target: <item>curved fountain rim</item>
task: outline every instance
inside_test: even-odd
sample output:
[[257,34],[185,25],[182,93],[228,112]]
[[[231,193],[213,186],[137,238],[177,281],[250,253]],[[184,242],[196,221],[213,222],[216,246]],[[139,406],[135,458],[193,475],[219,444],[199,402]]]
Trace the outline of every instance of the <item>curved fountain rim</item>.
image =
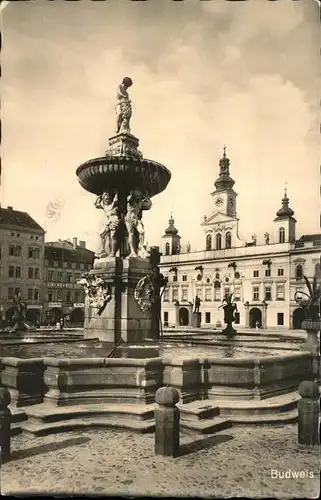
[[84,169],[87,167],[97,163],[103,163],[108,164],[117,161],[121,163],[124,161],[130,161],[134,163],[138,163],[142,164],[144,162],[148,162],[152,164],[161,166],[171,177],[171,171],[165,166],[159,162],[145,158],[135,158],[127,156],[112,156],[108,157],[103,155],[103,157],[99,157],[88,160],[77,167],[76,174],[77,175]]

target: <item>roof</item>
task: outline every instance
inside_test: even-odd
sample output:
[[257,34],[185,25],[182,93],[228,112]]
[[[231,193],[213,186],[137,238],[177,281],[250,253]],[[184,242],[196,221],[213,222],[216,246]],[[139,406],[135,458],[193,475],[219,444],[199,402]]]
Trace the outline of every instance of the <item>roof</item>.
[[80,262],[93,263],[95,255],[95,253],[85,248],[78,246],[74,249],[73,245],[70,241],[62,240],[64,241],[53,242],[49,242],[45,244],[45,252],[44,250],[45,259],[50,260],[59,261]]
[[0,225],[14,226],[23,229],[29,230],[40,231],[44,234],[45,232],[43,228],[26,212],[18,211],[13,209],[12,207],[4,208],[0,207]]
[[316,233],[318,234],[303,235],[300,237],[298,241],[308,242],[311,241],[320,241],[321,239],[321,233]]

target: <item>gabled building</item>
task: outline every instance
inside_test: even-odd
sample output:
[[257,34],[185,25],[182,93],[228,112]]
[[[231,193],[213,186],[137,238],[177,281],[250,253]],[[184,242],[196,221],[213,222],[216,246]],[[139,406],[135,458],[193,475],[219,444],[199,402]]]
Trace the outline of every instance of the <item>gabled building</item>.
[[238,308],[236,316],[236,328],[259,326],[263,328],[300,328],[303,319],[302,312],[294,299],[296,292],[306,291],[303,273],[312,279],[321,254],[321,234],[304,235],[297,239],[296,234],[296,221],[286,190],[273,222],[274,228],[271,235],[259,228],[264,238],[258,239],[254,233],[250,241],[243,241],[239,235],[239,220],[237,216],[237,194],[234,190],[234,181],[230,175],[230,162],[225,149],[219,164],[219,175],[214,184],[216,188],[211,194],[214,204],[212,211],[204,218],[202,225],[204,232],[204,246],[202,251],[172,251],[181,240],[172,218],[163,238],[165,242],[160,264],[161,272],[168,277],[168,285],[163,294],[162,309],[162,317],[163,323],[170,326],[191,325],[192,306],[196,295],[201,299],[201,320],[203,326],[220,326],[223,322],[223,312],[219,307],[226,293],[232,293]]
[[27,305],[26,316],[29,321],[35,322],[40,321],[42,313],[43,301],[43,266],[45,231],[28,213],[16,210],[9,205],[7,208],[0,208],[0,304],[1,320],[10,322],[14,313],[13,300],[14,295],[20,293],[23,300]]

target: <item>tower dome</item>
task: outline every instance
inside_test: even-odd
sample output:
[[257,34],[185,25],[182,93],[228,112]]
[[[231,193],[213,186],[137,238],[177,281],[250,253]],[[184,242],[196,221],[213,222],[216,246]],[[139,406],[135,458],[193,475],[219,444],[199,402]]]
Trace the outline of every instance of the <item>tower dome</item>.
[[216,189],[219,190],[223,189],[232,188],[235,183],[235,182],[230,176],[229,172],[230,160],[226,155],[226,146],[224,146],[223,151],[223,157],[220,159],[219,164],[220,169],[219,176],[216,180],[214,184]]
[[169,225],[166,229],[165,231],[165,235],[176,235],[178,234],[178,230],[175,228],[174,224],[175,222],[171,214],[169,221]]
[[292,218],[294,214],[294,212],[289,206],[289,199],[287,196],[287,189],[285,188],[284,196],[282,199],[282,207],[276,212],[277,218]]

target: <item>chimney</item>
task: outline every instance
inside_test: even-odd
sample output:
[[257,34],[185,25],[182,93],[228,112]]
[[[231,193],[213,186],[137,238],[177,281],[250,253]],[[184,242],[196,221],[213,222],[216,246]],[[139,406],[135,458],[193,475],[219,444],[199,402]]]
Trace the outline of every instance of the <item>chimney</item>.
[[74,237],[73,240],[73,248],[76,249],[77,247],[77,237]]
[[80,240],[79,242],[79,246],[83,249],[86,249],[86,241]]

